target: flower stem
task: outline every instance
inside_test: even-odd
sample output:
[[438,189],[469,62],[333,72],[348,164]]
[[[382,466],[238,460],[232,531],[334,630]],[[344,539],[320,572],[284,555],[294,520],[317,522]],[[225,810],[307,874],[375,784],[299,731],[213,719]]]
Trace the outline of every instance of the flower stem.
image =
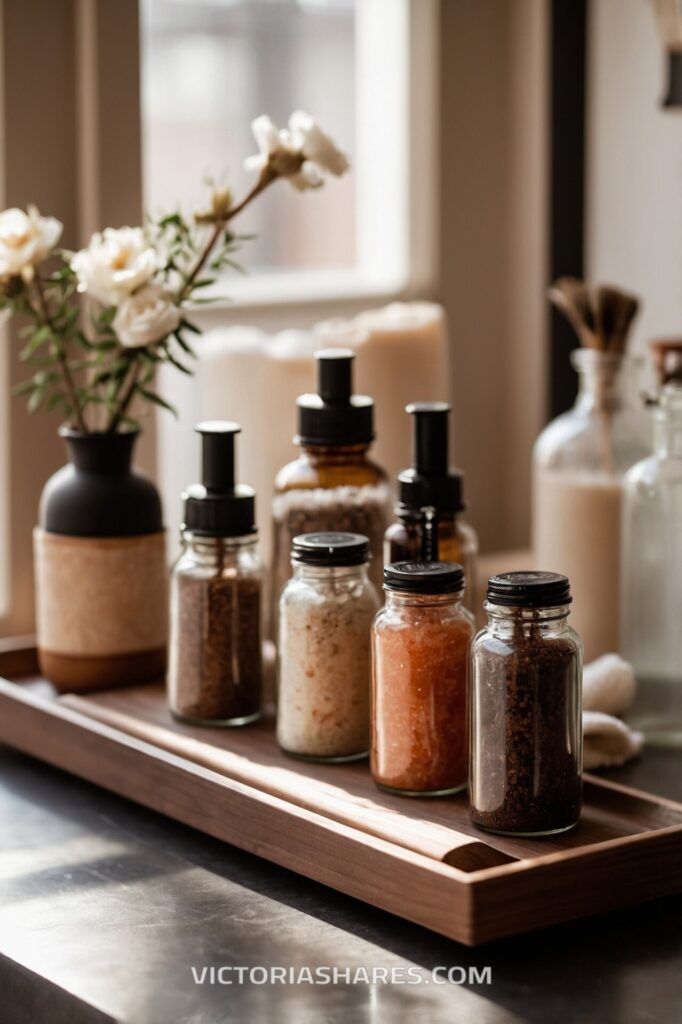
[[129,374],[127,384],[121,394],[117,405],[113,412],[106,430],[107,434],[115,432],[121,420],[126,413],[135,393],[136,388],[141,365],[139,360],[133,363],[132,369]]
[[34,281],[40,310],[44,323],[51,331],[55,346],[57,359],[59,363],[65,386],[78,429],[84,433],[88,432],[75,384],[61,340],[53,324],[40,275],[36,274]]
[[240,213],[262,192],[276,179],[278,175],[266,164],[255,184],[238,204],[230,209],[225,217],[216,223],[200,256],[177,294],[176,303],[180,304],[191,290],[193,284],[203,269],[209,257],[216,245],[227,223]]
[[[229,210],[225,217],[216,222],[195,264],[175,296],[175,303],[179,306],[192,290],[192,286],[202,271],[221,236],[226,224],[242,211],[279,176],[268,164],[263,169],[256,183],[246,194],[240,202]],[[117,404],[112,413],[106,432],[111,433],[115,432],[135,395],[140,369],[139,361],[133,364],[126,384],[121,393]]]

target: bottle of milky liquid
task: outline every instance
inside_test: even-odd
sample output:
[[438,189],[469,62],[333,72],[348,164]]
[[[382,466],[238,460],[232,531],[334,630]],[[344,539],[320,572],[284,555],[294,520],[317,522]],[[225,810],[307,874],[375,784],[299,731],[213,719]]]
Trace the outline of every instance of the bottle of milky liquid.
[[276,477],[273,504],[273,546],[271,611],[270,632],[276,623],[279,597],[291,574],[291,553],[294,538],[307,533],[344,532],[364,535],[369,541],[369,575],[379,594],[382,586],[382,545],[390,508],[390,491],[386,472],[368,457],[374,434],[374,406],[371,397],[352,394],[353,351],[345,349],[326,349],[317,353],[317,393],[298,397],[298,432],[294,442],[300,446],[299,457],[281,469]]
[[550,289],[550,298],[571,322],[583,345],[572,353],[572,363],[579,376],[579,388],[575,406],[549,424],[536,441],[533,456],[533,543],[535,564],[570,577],[574,599],[571,623],[583,640],[586,662],[610,651],[619,651],[620,538],[624,473],[650,450],[646,417],[641,410],[636,383],[636,362],[625,354],[627,334],[638,307],[637,299],[610,287],[590,287],[572,278],[562,278]]

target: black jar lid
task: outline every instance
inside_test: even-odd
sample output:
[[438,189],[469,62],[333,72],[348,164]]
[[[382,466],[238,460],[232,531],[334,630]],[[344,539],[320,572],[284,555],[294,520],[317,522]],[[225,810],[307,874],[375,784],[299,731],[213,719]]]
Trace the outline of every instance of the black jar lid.
[[189,486],[183,494],[184,506],[184,529],[201,536],[214,537],[234,537],[245,536],[256,532],[255,515],[255,491],[249,486],[235,483],[235,437],[241,430],[240,424],[228,421],[205,421],[198,424],[195,429],[202,437],[202,483]]
[[305,533],[294,538],[292,548],[292,559],[298,564],[326,567],[356,566],[366,563],[369,558],[369,540],[365,535],[341,532]]
[[462,566],[456,563],[436,561],[432,562],[413,562],[403,561],[385,566],[383,575],[384,589],[392,591],[400,591],[419,594],[435,594],[456,593],[464,588],[464,571]]
[[298,433],[294,442],[302,445],[339,446],[371,443],[375,437],[373,424],[374,402],[369,396],[352,394],[352,367],[355,356],[351,350],[339,348],[329,348],[314,353],[317,364],[317,381],[318,393],[301,395],[297,400],[298,412]]
[[569,604],[572,600],[569,579],[564,575],[552,572],[540,571],[518,571],[504,573],[491,577],[488,582],[487,593],[487,601],[493,605],[515,607],[543,608]]

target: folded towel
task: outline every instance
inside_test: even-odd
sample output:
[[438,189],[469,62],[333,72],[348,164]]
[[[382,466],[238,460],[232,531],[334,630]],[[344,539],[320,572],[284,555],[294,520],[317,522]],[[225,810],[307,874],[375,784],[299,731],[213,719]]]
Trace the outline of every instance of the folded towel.
[[619,765],[641,752],[644,736],[630,728],[615,715],[623,714],[630,706],[635,696],[636,680],[632,666],[617,654],[606,654],[583,668],[583,708],[584,766],[586,770]]
[[586,771],[601,767],[617,766],[640,753],[643,743],[643,735],[631,729],[621,720],[611,715],[596,711],[585,711],[583,715],[584,746],[583,751],[583,764]]
[[583,676],[583,709],[589,711],[600,711],[610,715],[622,715],[631,705],[636,691],[636,679],[632,666],[620,656],[612,653],[604,655],[584,667]]

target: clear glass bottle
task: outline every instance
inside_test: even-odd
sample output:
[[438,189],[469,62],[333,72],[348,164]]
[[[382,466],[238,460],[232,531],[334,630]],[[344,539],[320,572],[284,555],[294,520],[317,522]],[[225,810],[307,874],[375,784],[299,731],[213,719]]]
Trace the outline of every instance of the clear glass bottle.
[[277,708],[277,740],[287,754],[310,760],[339,762],[367,757],[369,745],[370,635],[372,622],[379,605],[378,594],[368,578],[369,545],[366,537],[345,533],[312,533],[294,539],[292,559],[295,573],[285,586],[280,602],[279,655],[279,690]]
[[568,579],[558,574],[538,572],[504,573],[489,580],[486,604],[489,624],[477,636],[472,647],[470,805],[473,824],[492,832],[514,835],[547,835],[568,830],[578,822],[581,803],[582,735],[581,693],[582,677],[582,644],[567,620],[571,598]]
[[373,401],[367,396],[352,395],[352,352],[344,349],[327,349],[316,354],[318,370],[318,394],[301,396],[298,400],[298,443],[301,448],[298,458],[282,468],[276,477],[273,504],[273,558],[270,633],[276,630],[279,598],[291,572],[291,551],[294,537],[311,532],[347,531],[367,536],[370,544],[370,577],[377,588],[381,588],[383,536],[387,525],[390,505],[390,492],[386,472],[368,457],[373,437]]
[[202,436],[203,483],[191,486],[185,493],[185,519],[181,534],[183,549],[171,573],[171,600],[168,691],[170,710],[176,718],[198,724],[221,726],[245,725],[260,718],[262,697],[262,633],[261,622],[263,570],[257,547],[255,520],[255,496],[252,488],[234,484],[234,438],[240,427],[236,424],[217,421],[199,424],[197,430]]
[[623,474],[650,450],[648,419],[637,396],[636,379],[638,361],[617,353],[578,348],[571,357],[580,379],[579,392],[573,408],[550,423],[537,438],[533,455],[533,544],[535,564],[569,576],[575,600],[574,623],[583,641],[588,661],[619,648],[620,524]]
[[384,571],[385,606],[378,614],[373,627],[372,714],[371,772],[375,782],[383,789],[409,796],[436,796],[454,793],[466,786],[468,773],[468,730],[467,697],[469,647],[476,628],[471,614],[463,607],[464,577],[462,566],[441,562],[404,562],[387,566]]
[[656,688],[657,713],[639,723],[650,741],[659,736],[662,742],[682,742],[682,712],[679,707],[682,690],[682,383],[672,383],[663,388],[655,415],[655,452],[629,469],[624,482],[621,597],[623,653],[644,683],[642,690]]
[[448,421],[450,406],[443,402],[422,402],[409,404],[405,410],[414,417],[413,465],[398,475],[398,502],[395,508],[396,522],[389,526],[384,536],[384,561],[386,565],[401,561],[439,561],[454,562],[463,566],[467,583],[463,604],[475,615],[478,611],[476,589],[476,562],[478,550],[478,539],[474,529],[464,520],[463,477],[461,471],[449,468],[448,447]]

